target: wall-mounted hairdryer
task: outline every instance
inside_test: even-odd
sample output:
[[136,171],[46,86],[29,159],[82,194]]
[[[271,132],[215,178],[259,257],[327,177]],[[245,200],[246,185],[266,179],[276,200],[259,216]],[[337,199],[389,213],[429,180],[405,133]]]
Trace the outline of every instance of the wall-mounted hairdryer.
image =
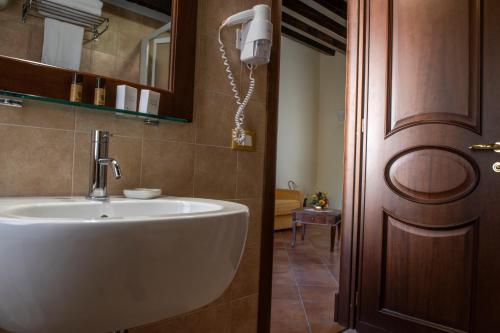
[[256,5],[251,9],[232,15],[222,23],[221,28],[238,25],[242,25],[241,29],[237,29],[236,47],[241,50],[240,60],[247,64],[256,66],[268,63],[270,59],[270,54],[272,42],[272,24],[270,20],[271,14],[269,6],[265,5]]
[[[242,126],[244,119],[244,111],[255,89],[255,79],[253,76],[253,72],[256,67],[263,64],[267,64],[270,60],[270,56],[272,43],[272,34],[273,26],[271,22],[271,11],[269,5],[255,5],[252,9],[246,10],[233,15],[224,20],[219,29],[219,40],[221,56],[223,60],[231,87],[238,107],[235,117],[235,127],[232,134],[233,141],[241,145],[245,143],[246,133]],[[249,79],[250,83],[247,93],[243,99],[240,98],[239,89],[235,82],[230,63],[226,55],[225,47],[221,37],[222,28],[229,27],[241,24],[241,28],[236,30],[236,48],[240,50],[240,60],[245,63],[249,71]]]

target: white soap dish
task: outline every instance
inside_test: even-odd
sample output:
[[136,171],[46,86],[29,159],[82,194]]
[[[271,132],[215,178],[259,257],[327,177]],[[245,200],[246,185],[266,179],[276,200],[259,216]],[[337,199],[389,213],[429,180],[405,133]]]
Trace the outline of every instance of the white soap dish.
[[161,196],[161,189],[136,188],[134,189],[127,189],[123,190],[123,193],[125,197],[133,199],[145,199],[143,200],[156,198],[160,196]]

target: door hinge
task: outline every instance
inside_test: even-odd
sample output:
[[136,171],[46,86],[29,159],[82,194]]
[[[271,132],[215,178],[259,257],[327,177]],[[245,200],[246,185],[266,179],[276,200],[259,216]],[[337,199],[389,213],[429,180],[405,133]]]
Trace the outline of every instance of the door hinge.
[[359,305],[359,291],[356,291],[355,296],[355,306],[358,307]]
[[364,133],[365,133],[366,123],[366,122],[365,118],[362,118],[361,121],[361,132]]

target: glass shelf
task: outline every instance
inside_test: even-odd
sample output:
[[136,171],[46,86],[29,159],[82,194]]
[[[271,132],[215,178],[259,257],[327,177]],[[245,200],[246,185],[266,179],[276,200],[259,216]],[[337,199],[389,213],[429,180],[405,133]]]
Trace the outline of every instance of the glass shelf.
[[[147,122],[154,123],[160,121],[173,121],[177,122],[188,123],[190,120],[170,116],[166,116],[147,114],[104,106],[99,106],[91,104],[72,102],[67,100],[45,97],[14,92],[4,90],[0,90],[0,97],[1,101],[4,105],[8,105],[22,107],[22,104],[16,103],[15,99],[26,100],[31,100],[57,104],[68,106],[99,111],[110,112],[121,115],[134,117],[139,119],[143,119]],[[13,99],[13,101],[9,101],[9,99]]]

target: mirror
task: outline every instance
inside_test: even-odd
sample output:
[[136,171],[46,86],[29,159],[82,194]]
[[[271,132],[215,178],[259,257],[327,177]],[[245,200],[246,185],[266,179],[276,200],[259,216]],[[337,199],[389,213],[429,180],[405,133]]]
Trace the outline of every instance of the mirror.
[[147,36],[143,37],[141,44],[140,83],[154,87],[169,90],[169,78],[171,39],[170,35],[171,27],[171,23],[167,23]]
[[149,86],[166,90],[170,89],[171,11],[172,5],[170,0],[10,0],[0,12],[0,55],[46,64],[75,71],[90,73],[115,79]]
[[[95,89],[100,77],[105,77],[105,108],[116,110],[118,86],[126,84],[140,91],[146,89],[159,94],[158,118],[168,120],[175,119],[188,122],[193,120],[193,105],[195,70],[197,16],[198,0],[102,0],[32,0],[0,0],[6,2],[7,6],[0,10],[0,92],[11,96],[15,94],[28,95],[41,99],[65,104],[78,103],[70,101],[72,80],[83,80],[81,101],[88,109],[96,105]],[[56,65],[43,64],[55,60],[61,61]],[[82,13],[81,9],[102,15]],[[68,4],[79,9],[68,8]],[[79,76],[74,75],[76,71],[81,72]]]

